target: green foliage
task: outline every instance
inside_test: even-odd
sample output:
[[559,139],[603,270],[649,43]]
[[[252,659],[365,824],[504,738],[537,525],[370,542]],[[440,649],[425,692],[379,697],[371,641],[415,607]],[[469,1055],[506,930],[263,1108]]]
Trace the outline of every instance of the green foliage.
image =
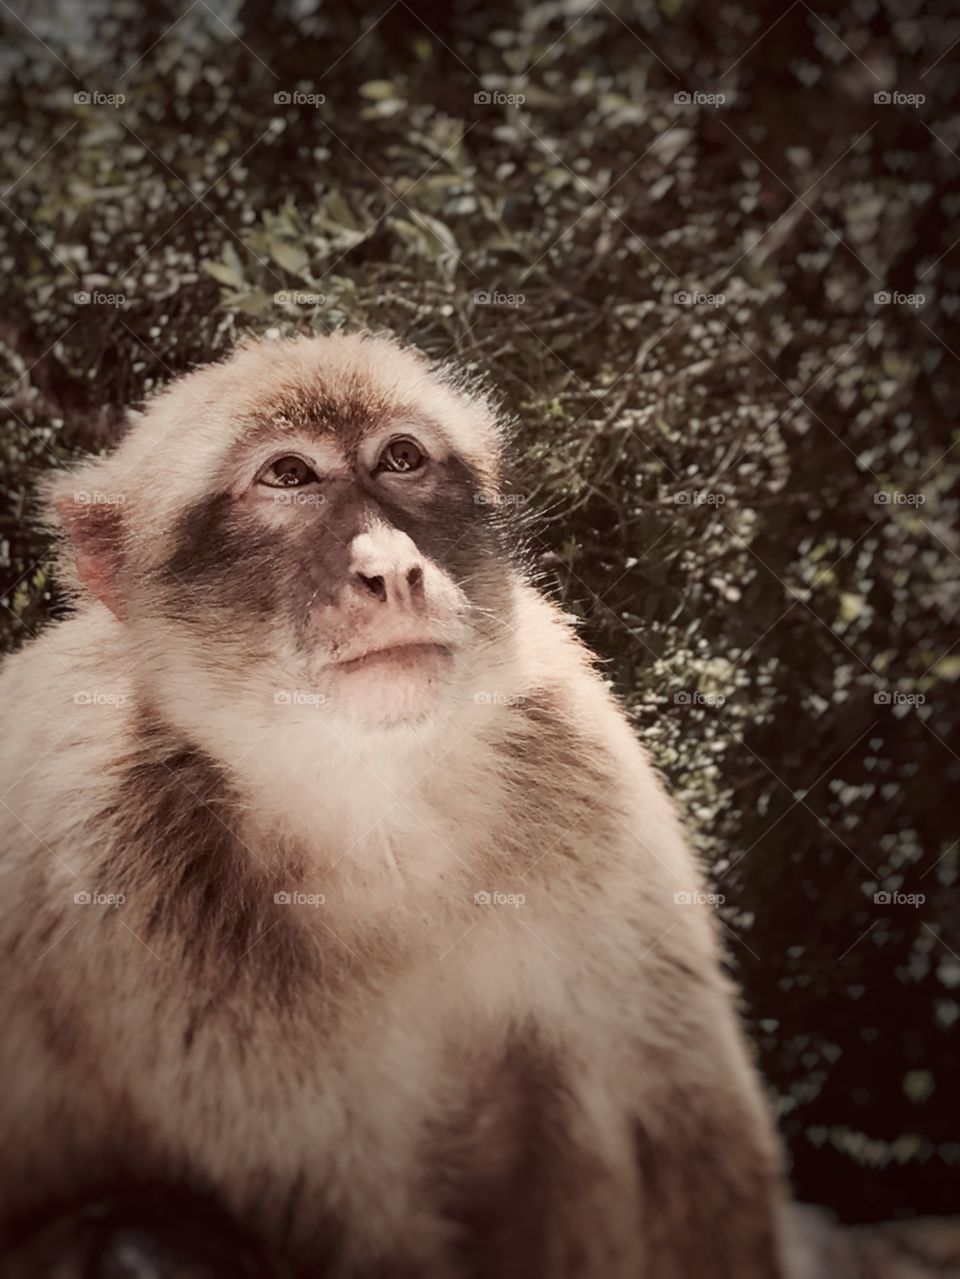
[[[176,374],[227,349],[240,334],[383,328],[489,377],[516,422],[516,496],[540,519],[530,540],[538,568],[574,614],[683,805],[714,882],[761,1064],[778,1100],[800,1194],[860,1217],[949,1210],[960,1157],[958,1122],[943,1102],[958,1071],[957,740],[957,351],[945,324],[957,307],[955,127],[938,103],[946,62],[927,75],[925,108],[874,104],[877,87],[910,84],[947,48],[948,23],[893,20],[894,5],[844,5],[825,22],[797,5],[776,25],[761,4],[450,9],[395,5],[379,23],[340,10],[248,3],[221,13],[197,5],[177,24],[133,0],[122,24],[92,5],[70,47],[38,28],[65,63],[5,17],[18,68],[6,87],[3,138],[10,213],[0,234],[6,281],[0,328],[6,359],[3,546],[9,563],[4,635],[11,646],[38,629],[54,601],[27,493],[42,470],[113,437],[122,411]],[[74,104],[76,88],[125,93],[122,107]],[[874,302],[877,291],[926,294],[923,307]],[[677,103],[676,92],[726,93],[722,106]],[[125,295],[121,305],[74,303],[77,291]],[[718,305],[675,303],[679,291],[724,297]],[[923,895],[921,905],[874,901],[875,893]],[[322,104],[273,101],[276,93],[325,96]]]

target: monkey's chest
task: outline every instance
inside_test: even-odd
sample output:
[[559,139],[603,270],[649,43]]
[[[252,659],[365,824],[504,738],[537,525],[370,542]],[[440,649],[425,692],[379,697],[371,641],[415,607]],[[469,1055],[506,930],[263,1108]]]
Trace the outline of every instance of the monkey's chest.
[[432,999],[411,1000],[404,990],[326,1026],[307,1017],[259,1021],[246,1035],[226,1029],[221,1018],[195,1031],[189,1050],[158,1057],[136,1088],[136,1107],[161,1161],[195,1170],[200,1184],[213,1186],[229,1210],[300,1257],[318,1252],[330,1258],[331,1273],[354,1274],[362,1256],[409,1257],[418,1274],[440,1274],[441,1242],[455,1223],[495,1219],[512,1195],[522,1193],[520,1169],[529,1166],[538,1102],[537,1066],[516,1056],[495,1021],[467,1033],[467,1019],[435,989]]

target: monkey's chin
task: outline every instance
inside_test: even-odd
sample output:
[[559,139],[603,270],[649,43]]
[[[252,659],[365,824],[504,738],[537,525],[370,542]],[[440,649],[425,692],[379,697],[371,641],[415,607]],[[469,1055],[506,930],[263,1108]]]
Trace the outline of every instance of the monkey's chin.
[[326,669],[330,710],[361,724],[377,729],[420,722],[437,712],[442,690],[450,681],[453,665],[453,653],[448,647],[434,643],[416,643],[399,645],[369,652],[362,656],[333,664]]

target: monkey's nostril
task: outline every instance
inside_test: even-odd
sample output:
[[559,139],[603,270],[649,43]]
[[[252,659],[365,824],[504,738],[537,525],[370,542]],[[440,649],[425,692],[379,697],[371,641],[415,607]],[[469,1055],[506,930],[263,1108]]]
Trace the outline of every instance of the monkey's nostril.
[[418,591],[422,587],[423,581],[423,569],[419,565],[411,568],[407,574],[407,582],[410,589],[414,592]]
[[387,600],[387,593],[385,580],[383,576],[367,576],[359,572],[357,576],[360,582],[369,592],[383,602]]

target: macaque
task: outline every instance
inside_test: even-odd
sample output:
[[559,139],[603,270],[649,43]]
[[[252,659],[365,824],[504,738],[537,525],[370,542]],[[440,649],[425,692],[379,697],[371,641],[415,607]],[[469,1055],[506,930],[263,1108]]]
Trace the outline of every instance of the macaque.
[[[506,490],[504,425],[482,388],[385,337],[341,336],[246,342],[227,359],[184,376],[146,405],[113,452],[53,478],[47,495],[73,609],[6,661],[0,679],[3,996],[0,1056],[0,1275],[26,1276],[245,1275],[241,1262],[167,1260],[162,1230],[186,1229],[193,1202],[299,1276],[343,1279],[776,1279],[787,1274],[781,1154],[722,966],[715,918],[669,798],[567,617],[530,583]],[[113,1203],[95,1245],[72,1245],[64,1220],[96,1201]],[[165,1259],[143,1268],[121,1247],[127,1211]],[[44,1221],[61,1222],[41,1245]]]

